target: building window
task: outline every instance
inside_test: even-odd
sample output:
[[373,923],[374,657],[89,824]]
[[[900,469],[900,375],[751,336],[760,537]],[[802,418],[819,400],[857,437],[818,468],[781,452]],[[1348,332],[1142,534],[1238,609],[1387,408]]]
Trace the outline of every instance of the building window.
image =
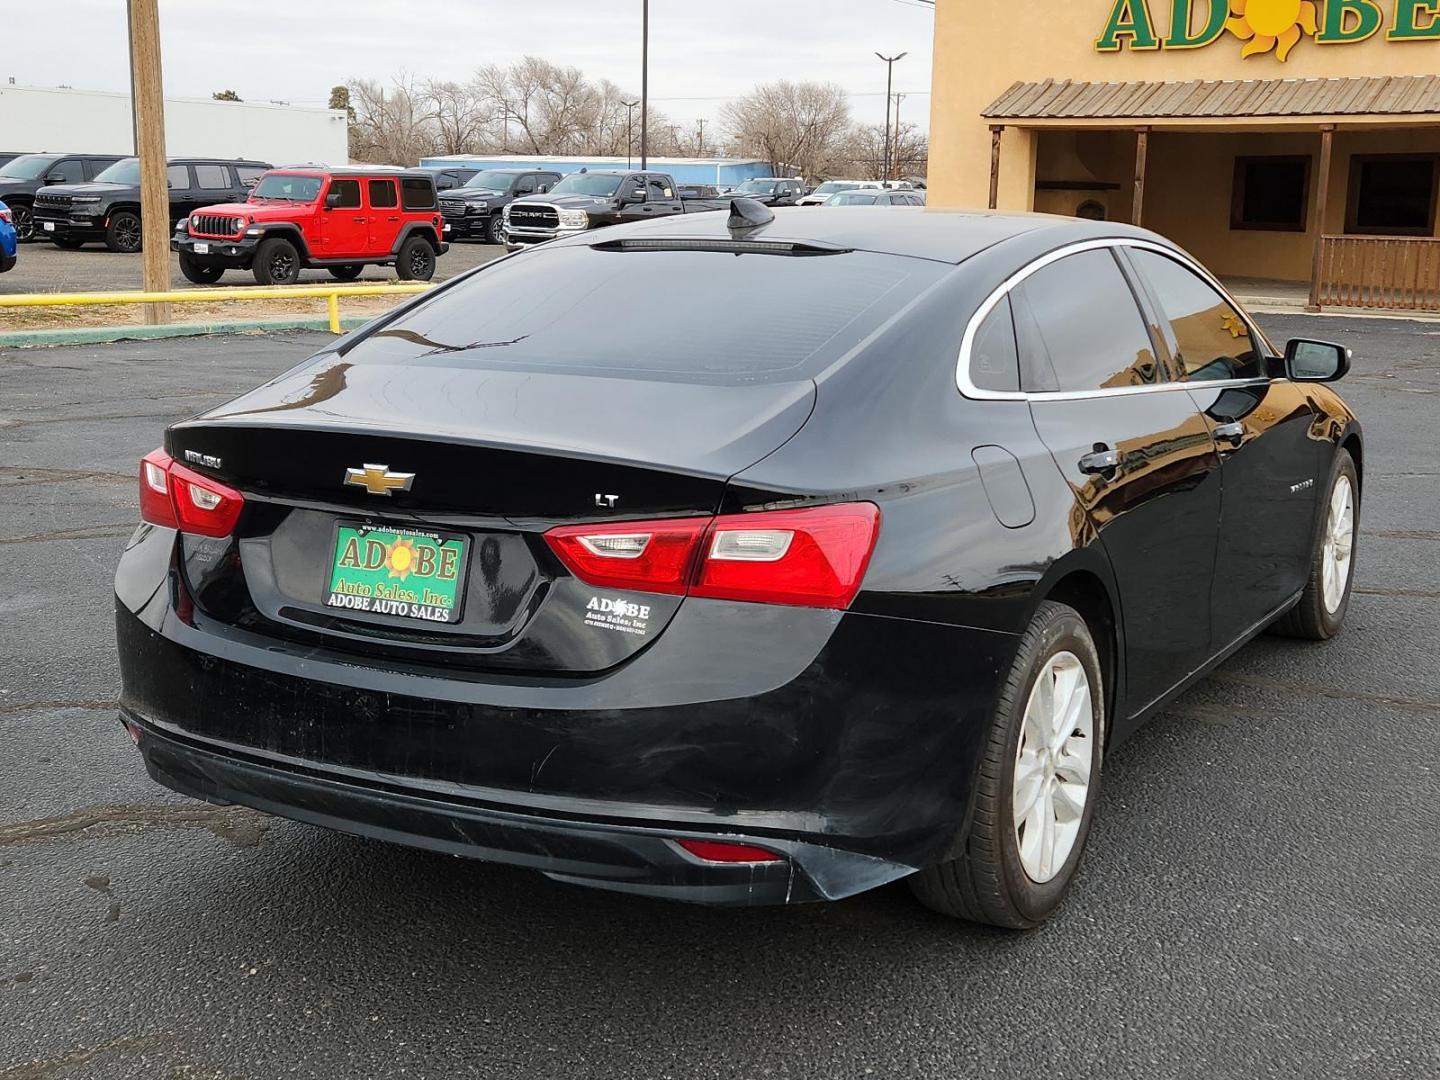
[[1346,233],[1432,236],[1435,228],[1437,176],[1440,171],[1440,155],[1358,155],[1352,158],[1346,221]]
[[1231,229],[1304,232],[1307,227],[1311,162],[1309,156],[1268,156],[1264,157],[1240,157],[1236,159],[1232,200]]

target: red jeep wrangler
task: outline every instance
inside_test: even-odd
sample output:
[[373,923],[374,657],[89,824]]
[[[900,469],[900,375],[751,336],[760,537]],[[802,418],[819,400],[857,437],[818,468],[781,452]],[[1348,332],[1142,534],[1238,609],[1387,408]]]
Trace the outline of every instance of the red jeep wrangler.
[[266,172],[255,185],[247,201],[201,208],[180,221],[171,242],[185,278],[198,284],[214,284],[227,269],[250,269],[261,285],[294,285],[302,268],[325,268],[339,281],[354,280],[366,264],[393,265],[400,279],[427,281],[434,275],[437,257],[447,251],[432,173],[415,170],[381,170],[357,168],[297,168]]

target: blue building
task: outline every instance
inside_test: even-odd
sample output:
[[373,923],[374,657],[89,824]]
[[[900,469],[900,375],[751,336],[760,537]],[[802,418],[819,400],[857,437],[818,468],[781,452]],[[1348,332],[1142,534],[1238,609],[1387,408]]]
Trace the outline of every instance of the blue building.
[[[582,168],[593,170],[640,168],[639,154],[630,157],[597,157],[583,158],[524,155],[490,155],[434,157],[421,159],[420,166],[456,166],[481,169],[523,168],[543,168],[565,173],[575,172]],[[723,188],[733,187],[749,179],[772,175],[769,162],[756,160],[650,157],[647,162],[650,169],[670,174],[678,183],[711,184]],[[793,175],[794,170],[785,170],[781,175]]]

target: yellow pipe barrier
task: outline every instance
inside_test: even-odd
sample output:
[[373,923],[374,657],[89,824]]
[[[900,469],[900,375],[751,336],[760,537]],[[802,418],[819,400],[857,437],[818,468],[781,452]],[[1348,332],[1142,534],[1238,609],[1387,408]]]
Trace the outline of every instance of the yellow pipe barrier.
[[342,297],[393,295],[397,297],[422,293],[432,288],[433,284],[416,282],[336,286],[237,287],[160,292],[120,292],[0,294],[0,309],[11,308],[122,305],[153,303],[193,303],[326,298],[331,333],[342,334],[339,303]]

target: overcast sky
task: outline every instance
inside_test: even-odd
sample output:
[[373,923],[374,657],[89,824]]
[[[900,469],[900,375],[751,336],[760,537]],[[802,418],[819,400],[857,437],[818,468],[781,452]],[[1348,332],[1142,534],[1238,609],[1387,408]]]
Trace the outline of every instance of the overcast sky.
[[[259,0],[160,0],[165,87],[169,96],[206,96],[218,89],[235,89],[242,98],[324,105],[330,87],[352,78],[385,78],[404,68],[419,77],[464,80],[477,65],[512,61],[528,53],[611,80],[639,95],[641,0]],[[873,54],[910,54],[895,66],[895,89],[911,95],[902,104],[902,119],[928,125],[933,9],[914,0],[718,0],[651,0],[651,95],[656,107],[687,127],[696,117],[715,119],[724,100],[745,93],[757,82],[783,78],[834,81],[849,90],[856,120],[884,123],[885,67]],[[128,90],[124,0],[63,0],[63,18],[6,19],[0,73],[21,85]]]

